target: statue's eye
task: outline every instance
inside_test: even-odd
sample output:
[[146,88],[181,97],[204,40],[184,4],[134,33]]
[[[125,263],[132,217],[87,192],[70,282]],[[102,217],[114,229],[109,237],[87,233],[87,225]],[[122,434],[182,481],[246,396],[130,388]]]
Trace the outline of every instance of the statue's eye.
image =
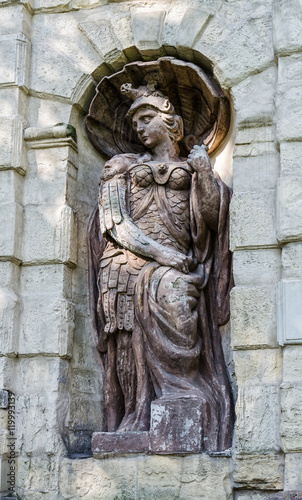
[[151,121],[151,117],[147,116],[143,118],[143,122],[146,124],[147,124]]

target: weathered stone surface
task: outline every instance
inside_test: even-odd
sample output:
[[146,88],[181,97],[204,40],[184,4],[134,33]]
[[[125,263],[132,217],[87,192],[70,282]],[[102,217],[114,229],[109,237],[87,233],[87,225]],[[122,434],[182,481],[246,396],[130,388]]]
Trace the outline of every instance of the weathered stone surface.
[[285,456],[285,461],[284,484],[284,490],[302,490],[302,476],[301,472],[302,468],[302,453],[287,453]]
[[7,408],[3,409],[1,407],[0,412],[0,429],[2,430],[6,430],[8,425],[8,412]]
[[302,343],[302,315],[300,305],[302,301],[302,280],[291,280],[281,280],[278,285],[277,296],[277,310],[278,314],[277,329],[277,334],[279,345],[290,344],[297,344]]
[[267,347],[277,347],[276,322],[275,288],[267,286],[237,286],[232,290],[231,297],[231,340],[233,348],[238,349],[244,348]]
[[8,463],[8,459],[6,458],[1,458],[0,456],[0,492],[6,493],[8,491],[7,474],[8,474],[10,469],[10,465]]
[[135,453],[148,452],[150,448],[149,437],[149,432],[124,432],[120,433],[112,432],[97,432],[93,434],[91,446],[93,454],[95,458],[102,458],[107,455],[112,455],[129,453]]
[[301,425],[302,407],[302,385],[295,383],[283,383],[280,388],[281,402],[281,417],[280,426],[281,446],[285,453],[292,452],[302,451],[302,429]]
[[202,422],[205,411],[202,402],[193,398],[184,398],[173,401],[154,401],[151,406],[150,442],[153,453],[162,453],[162,454],[183,452],[186,453],[199,453],[203,448],[203,440],[209,439],[202,427]]
[[2,68],[0,80],[0,85],[5,86],[12,85],[16,85],[24,88],[28,87],[29,57],[29,42],[27,38],[24,34],[20,33],[18,34],[0,35],[0,59],[2,62]]
[[95,49],[99,52],[101,56],[108,64],[112,64],[112,67],[117,70],[121,69],[122,66],[128,62],[128,60],[123,53],[121,45],[116,35],[109,18],[105,19],[101,19],[96,22],[88,21],[79,24],[80,29],[91,43]]
[[[241,128],[247,125],[254,125],[254,126],[272,123],[275,110],[274,103],[274,95],[277,76],[277,68],[272,66],[258,74],[248,77],[238,84],[232,87],[232,94],[234,101],[234,107],[236,111],[236,122],[238,127]],[[247,95],[251,96],[247,101],[246,97]]]
[[[302,107],[302,96],[301,81],[294,81],[289,83],[278,83],[277,87],[276,106],[277,139],[281,142],[283,141],[300,140],[302,139],[302,117],[301,113]],[[292,109],[292,113],[288,113],[288,109]]]
[[105,498],[109,500],[118,499],[128,499],[135,498],[136,482],[137,475],[136,470],[137,465],[136,461],[132,456],[126,459],[120,458],[97,460],[93,459],[79,460],[62,459],[59,483],[59,493],[62,499],[68,499],[73,497],[79,499],[95,500],[97,498]]
[[165,16],[165,11],[159,8],[156,9],[145,6],[143,8],[133,7],[131,10],[132,30],[135,44],[140,52],[145,55],[151,55],[158,52],[162,42],[162,36],[163,24]]
[[[210,22],[197,42],[195,43],[194,48],[215,62],[215,72],[218,79],[222,85],[229,86],[242,80],[251,74],[262,71],[270,65],[274,59],[272,38],[271,35],[271,16],[270,12],[263,9],[257,13],[250,14],[246,10],[238,23],[238,17],[236,17],[236,22],[225,24],[224,11],[222,8],[219,15]],[[244,4],[240,7],[245,10],[249,8],[248,4]],[[229,8],[226,3],[224,8]],[[254,43],[249,43],[252,38]]]
[[77,86],[78,82],[84,75],[91,74],[100,64],[100,56],[91,44],[78,28],[78,22],[74,15],[71,13],[63,16],[58,14],[34,16],[32,27],[32,38],[36,41],[32,46],[32,64],[36,69],[31,76],[31,87],[34,91],[45,94],[60,96],[66,98],[70,97]]
[[[286,55],[301,50],[302,45],[301,24],[301,5],[299,0],[279,0],[274,3],[274,41],[275,49],[279,55]],[[284,21],[286,18],[286,24]]]
[[278,57],[278,82],[280,83],[296,81],[301,81],[302,77],[302,63],[300,53],[296,54],[293,54],[289,56],[285,57]]
[[52,392],[35,393],[16,397],[16,419],[17,423],[16,432],[16,448],[24,454],[32,455],[38,459],[39,455],[52,455],[61,456],[66,454],[66,449],[60,434],[61,434],[67,422],[68,414],[68,398],[66,393]]
[[24,395],[43,393],[46,389],[48,393],[54,393],[60,390],[66,386],[68,382],[68,361],[54,358],[33,357],[31,358],[21,358],[18,360],[16,377],[18,386],[21,388],[20,393]]
[[231,224],[230,245],[232,252],[236,249],[250,247],[276,246],[275,223],[275,195],[274,190],[269,190],[257,192],[235,193],[233,196],[230,209]]
[[277,235],[278,241],[283,242],[302,240],[302,177],[294,177],[290,176],[280,178],[278,182],[277,209]]
[[286,346],[283,351],[283,381],[293,383],[300,383],[302,379],[302,346],[299,345],[295,346]]
[[282,176],[301,176],[301,165],[300,161],[302,154],[302,142],[280,142],[280,151],[281,173]]
[[183,457],[151,456],[141,455],[124,458],[113,458],[100,460],[88,459],[84,461],[63,459],[60,476],[60,500],[71,498],[94,500],[98,498],[107,498],[105,500],[138,498],[144,500],[189,499],[196,500],[210,500],[215,490],[215,500],[228,500],[232,499],[229,465],[229,459],[225,457],[211,457],[205,454]]
[[252,250],[238,251],[234,252],[233,261],[233,271],[235,284],[236,286],[243,285],[272,285],[273,283],[277,283],[281,276],[280,249],[260,249],[258,250]]
[[23,131],[24,122],[22,117],[17,116],[13,119],[1,118],[0,123],[0,169],[14,168],[23,174],[25,171],[24,158]]
[[[245,127],[237,131],[235,145],[243,145],[247,146],[250,145],[254,147],[259,143],[274,143],[275,129],[274,125],[267,125],[263,123],[256,127]],[[252,148],[248,154],[255,155]]]
[[236,408],[236,413],[237,417],[233,445],[237,453],[242,454],[254,454],[275,453],[279,451],[279,414],[280,410],[279,403],[279,392],[276,386],[257,385],[253,386],[239,387]]
[[282,277],[285,279],[302,279],[302,243],[298,242],[290,243],[284,246],[282,250]]
[[282,377],[282,354],[281,349],[258,349],[254,350],[246,350],[234,351],[234,359],[237,384],[241,386],[245,385],[276,384],[280,382]]
[[23,234],[24,240],[22,251],[23,262],[27,264],[34,264],[55,263],[64,262],[69,265],[74,266],[76,262],[77,240],[75,215],[72,209],[67,205],[56,206],[52,205],[27,206],[24,210],[24,230]]
[[262,189],[273,189],[276,187],[276,183],[279,176],[279,156],[277,152],[273,153],[269,151],[266,155],[264,151],[262,154],[255,156],[235,156],[233,165],[234,173],[234,192],[254,191],[258,191]]
[[58,479],[59,475],[59,468],[60,462],[58,457],[22,457],[18,458],[17,481],[17,492],[21,498],[32,498],[35,500],[39,500],[46,497],[50,500],[61,500],[62,498],[59,493]]
[[268,498],[268,497],[272,494],[267,492],[251,491],[240,491],[235,493],[235,500],[263,500]]
[[179,56],[185,59],[189,58],[189,60],[192,59],[192,47],[204,29],[211,17],[211,13],[204,9],[206,8],[201,9],[191,8],[189,6],[186,10],[179,26],[176,41],[177,39],[177,44],[176,44]]
[[239,455],[234,457],[234,478],[235,486],[238,487],[263,490],[279,490],[283,489],[283,469],[284,469],[282,457],[278,455],[257,455],[241,456]]
[[20,354],[53,354],[69,358],[72,354],[72,349],[74,330],[74,305],[69,301],[60,298],[52,294],[43,296],[33,295],[29,298],[25,298],[23,302],[23,319],[20,330],[20,335],[19,350]]

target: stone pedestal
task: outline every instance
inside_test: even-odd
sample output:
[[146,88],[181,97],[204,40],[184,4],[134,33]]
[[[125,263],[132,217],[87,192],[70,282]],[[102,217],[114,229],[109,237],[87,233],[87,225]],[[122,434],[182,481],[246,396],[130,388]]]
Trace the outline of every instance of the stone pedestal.
[[152,403],[151,408],[151,423],[150,432],[97,432],[93,434],[92,443],[92,451],[95,458],[101,458],[105,455],[111,454],[138,453],[168,454],[179,453],[185,454],[190,453],[200,453],[203,449],[202,411],[203,411],[202,401],[194,398],[182,398],[175,400],[157,400]]

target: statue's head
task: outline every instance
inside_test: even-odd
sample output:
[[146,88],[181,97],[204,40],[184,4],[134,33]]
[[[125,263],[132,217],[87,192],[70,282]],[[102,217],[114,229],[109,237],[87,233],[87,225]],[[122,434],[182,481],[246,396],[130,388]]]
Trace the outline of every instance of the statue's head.
[[[146,86],[142,86],[136,89],[132,88],[132,84],[125,84],[121,86],[121,92],[129,97],[133,102],[126,116],[133,121],[132,122],[134,127],[136,130],[139,119],[152,120],[156,120],[158,133],[161,133],[161,123],[165,127],[165,131],[178,149],[177,143],[183,138],[183,121],[181,117],[177,115],[173,106],[167,97],[150,85]],[[137,131],[141,141],[147,147],[151,147],[143,141],[143,137]]]

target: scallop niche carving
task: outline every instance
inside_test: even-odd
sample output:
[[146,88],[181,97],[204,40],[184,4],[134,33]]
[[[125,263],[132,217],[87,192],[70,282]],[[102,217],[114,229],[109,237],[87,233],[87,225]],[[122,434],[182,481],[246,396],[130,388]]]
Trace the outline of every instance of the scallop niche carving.
[[228,212],[231,192],[211,166],[210,156],[223,141],[229,129],[230,116],[228,100],[216,82],[196,65],[167,57],[150,62],[136,62],[128,64],[120,72],[105,78],[99,83],[86,120],[87,133],[95,148],[108,158],[101,175],[98,205],[91,217],[88,230],[90,312],[103,372],[104,416],[103,428],[93,436],[92,449],[95,457],[112,452],[190,453],[223,451],[231,446],[234,415],[232,395],[222,349],[219,327],[227,322],[229,317],[229,293],[232,285],[231,256],[228,247]]

